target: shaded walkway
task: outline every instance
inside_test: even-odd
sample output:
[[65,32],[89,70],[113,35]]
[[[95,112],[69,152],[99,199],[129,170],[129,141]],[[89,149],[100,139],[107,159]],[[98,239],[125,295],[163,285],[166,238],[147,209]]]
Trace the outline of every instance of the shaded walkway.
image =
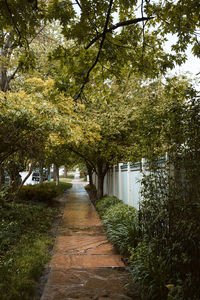
[[82,184],[77,182],[73,184],[68,195],[61,225],[58,231],[56,241],[54,246],[52,259],[50,265],[50,273],[41,300],[88,299],[137,299],[124,287],[129,281],[129,276],[122,261],[120,256],[116,253],[112,246],[106,239],[101,222],[96,211],[91,203],[85,190]]

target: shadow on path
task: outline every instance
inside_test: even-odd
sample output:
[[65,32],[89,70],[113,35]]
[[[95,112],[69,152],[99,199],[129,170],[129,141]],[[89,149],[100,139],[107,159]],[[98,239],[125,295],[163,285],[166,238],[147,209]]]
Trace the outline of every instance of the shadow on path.
[[84,183],[74,181],[67,198],[64,212],[61,224],[58,231],[53,251],[53,255],[50,264],[50,272],[41,300],[56,300],[79,299],[83,300],[90,299],[98,300],[111,299],[115,300],[120,299],[138,299],[137,294],[131,294],[127,287],[127,283],[130,281],[129,274],[126,269],[120,255],[116,253],[113,247],[108,241],[104,233],[102,224],[97,213],[92,205],[84,188]]

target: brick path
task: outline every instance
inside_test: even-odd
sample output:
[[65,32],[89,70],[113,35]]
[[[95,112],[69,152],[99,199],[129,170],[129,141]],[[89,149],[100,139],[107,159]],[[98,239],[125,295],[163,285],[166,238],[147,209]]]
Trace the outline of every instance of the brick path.
[[52,259],[50,263],[50,272],[41,300],[56,300],[79,299],[83,300],[92,299],[96,300],[111,299],[115,300],[120,299],[139,299],[136,293],[134,297],[125,285],[129,282],[130,279],[120,255],[116,253],[113,247],[107,240],[103,230],[102,224],[84,189],[83,184],[78,182],[73,185],[67,198],[66,204],[61,224],[57,234],[56,242],[54,246]]

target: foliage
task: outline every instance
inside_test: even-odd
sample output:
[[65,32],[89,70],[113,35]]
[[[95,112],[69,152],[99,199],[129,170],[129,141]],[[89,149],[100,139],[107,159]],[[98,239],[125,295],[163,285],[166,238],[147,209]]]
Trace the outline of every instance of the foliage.
[[[188,44],[192,44],[194,53],[199,56],[199,44],[198,40],[199,16],[198,1],[177,1],[173,3],[169,1],[142,1],[140,9],[138,9],[138,1],[104,1],[96,0],[94,4],[87,0],[75,3],[73,7],[70,0],[66,6],[54,0],[50,10],[55,18],[59,19],[60,23],[61,31],[68,43],[58,46],[51,55],[52,60],[56,59],[60,64],[60,75],[57,80],[57,87],[68,94],[72,95],[76,99],[81,96],[84,100],[83,89],[91,79],[98,81],[98,72],[101,72],[103,80],[112,79],[113,75],[119,78],[123,78],[123,66],[127,66],[128,72],[139,72],[151,78],[157,77],[159,73],[164,73],[168,70],[173,68],[176,64],[181,65],[185,60],[185,52]],[[168,39],[170,33],[176,37],[177,45],[172,45],[172,52],[168,52],[164,51],[164,45]]]
[[[133,273],[135,280],[141,284],[141,288],[146,296],[152,294],[151,299],[198,299],[200,296],[200,292],[198,280],[200,267],[198,254],[200,245],[200,235],[199,216],[200,210],[199,172],[200,168],[199,159],[199,139],[200,135],[199,126],[199,119],[200,107],[198,98],[193,98],[192,100],[183,102],[174,102],[172,111],[170,105],[168,112],[168,129],[165,136],[165,140],[168,150],[168,160],[166,164],[166,168],[162,170],[152,162],[149,166],[150,169],[143,180],[143,189],[142,194],[143,198],[140,209],[140,220],[141,244],[139,244],[133,257]],[[170,286],[168,294],[166,292],[165,286]]]
[[72,174],[67,174],[67,178],[72,179],[74,179],[74,175]]
[[120,200],[116,197],[111,197],[105,196],[104,198],[97,200],[96,204],[95,205],[96,208],[101,217],[106,213],[107,209],[117,204],[122,203],[122,200]]
[[90,199],[92,202],[96,202],[97,194],[97,190],[95,185],[93,184],[89,184],[85,186],[84,187],[89,195]]
[[159,29],[161,35],[166,35],[170,33],[176,36],[176,42],[170,46],[176,52],[183,52],[187,49],[188,43],[193,45],[192,51],[196,56],[200,56],[199,47],[198,37],[199,19],[199,2],[195,0],[196,1],[189,1],[185,0],[176,2],[166,1],[162,2],[161,0],[156,2],[150,1],[146,8],[146,12],[148,15],[150,14],[155,16],[153,23],[155,24],[157,22]]
[[8,92],[6,93],[0,92],[0,108],[1,106],[0,115],[0,135],[1,139],[0,156],[0,161],[3,162],[6,158],[15,153],[21,151],[21,153],[26,151],[29,152],[29,158],[34,158],[39,151],[42,144],[46,143],[49,136],[50,131],[53,125],[52,117],[56,115],[56,109],[51,104],[46,103],[44,99],[41,99],[40,95],[29,95],[22,91],[21,92],[15,93]]
[[130,254],[130,249],[135,248],[138,242],[138,237],[139,233],[138,229],[138,213],[136,209],[127,205],[123,203],[119,203],[114,206],[111,206],[102,217],[103,222],[106,228],[107,234],[110,241],[114,244],[121,254],[128,255]]
[[74,175],[72,174],[67,174],[67,177],[63,176],[65,175],[60,175],[59,178],[68,179],[74,179]]
[[51,183],[46,183],[33,185],[29,185],[23,186],[19,193],[18,198],[21,200],[31,201],[48,202],[53,200],[54,198],[68,189],[72,186],[70,183],[65,183],[61,182],[60,184],[56,186],[57,185],[53,182],[49,182]]
[[58,212],[57,209],[48,208],[43,204],[35,204],[30,202],[18,204],[6,204],[1,208],[0,213],[0,275],[1,281],[0,285],[1,299],[22,299],[27,300],[35,294],[35,283],[40,277],[45,264],[49,259],[48,249],[52,245],[52,241],[48,233],[52,225],[52,222],[55,216]]
[[101,216],[104,225],[109,239],[116,247],[121,254],[128,256],[130,255],[130,251],[133,247],[135,248],[137,244],[138,240],[138,214],[136,209],[125,204],[122,201],[115,197],[106,197],[99,200],[95,204],[96,207]]
[[0,192],[0,205],[2,205],[7,197],[9,193],[9,189],[7,185],[3,185]]
[[131,255],[129,259],[130,263],[129,269],[132,275],[135,282],[139,282],[140,286],[140,291],[143,299],[166,299],[168,292],[166,285],[171,283],[170,279],[168,276],[169,267],[167,259],[164,258],[158,255],[156,256],[149,244],[148,245],[141,241],[138,246],[130,251]]

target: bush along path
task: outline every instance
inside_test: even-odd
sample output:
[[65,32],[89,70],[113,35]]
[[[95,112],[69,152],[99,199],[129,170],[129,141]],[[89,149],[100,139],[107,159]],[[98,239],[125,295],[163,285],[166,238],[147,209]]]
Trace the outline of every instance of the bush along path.
[[122,260],[122,258],[108,241],[105,235],[101,221],[83,186],[83,184],[76,182],[71,190],[66,203],[62,221],[58,230],[56,241],[54,246],[52,259],[50,263],[50,270],[48,279],[41,300],[86,299],[128,299],[139,299],[137,291],[129,286],[130,276]]
[[67,184],[57,187],[52,183],[49,184],[29,186],[24,186],[16,203],[9,203],[2,200],[0,208],[0,296],[1,300],[22,300],[39,299],[40,295],[38,295],[40,289],[37,285],[45,265],[50,258],[49,250],[52,246],[53,240],[52,224],[55,224],[60,214],[60,204],[55,205],[54,197],[58,195],[58,202],[62,199],[59,195],[68,189],[71,185]]

